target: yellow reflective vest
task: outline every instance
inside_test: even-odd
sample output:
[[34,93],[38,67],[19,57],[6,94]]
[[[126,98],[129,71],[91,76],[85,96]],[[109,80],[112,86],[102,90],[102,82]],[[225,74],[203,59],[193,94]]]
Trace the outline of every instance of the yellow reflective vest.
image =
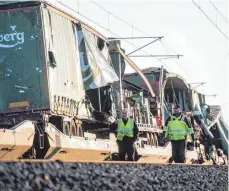
[[184,120],[185,117],[181,115],[179,117],[173,116],[170,117],[170,121],[169,121],[167,126],[164,126],[164,131],[166,131],[165,137],[169,136],[171,140],[182,140],[186,139],[186,138],[188,134],[190,135],[194,133],[193,130],[193,128],[189,128],[189,127]]
[[117,136],[117,140],[122,141],[124,137],[125,136],[129,137],[133,137],[134,135],[133,128],[134,130],[134,120],[132,119],[128,119],[127,124],[126,122],[126,126],[124,123],[122,119],[121,118],[118,122]]

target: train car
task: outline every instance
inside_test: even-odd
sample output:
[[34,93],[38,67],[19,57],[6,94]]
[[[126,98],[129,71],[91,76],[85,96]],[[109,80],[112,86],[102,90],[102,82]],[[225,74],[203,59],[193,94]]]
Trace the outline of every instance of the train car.
[[[49,2],[40,0],[41,1],[5,1],[0,3],[0,132],[1,136],[0,143],[0,160],[37,159],[72,161],[97,161],[112,160],[113,154],[117,153],[117,146],[114,135],[109,128],[110,123],[121,116],[121,111],[124,107],[129,109],[131,117],[135,119],[140,131],[139,139],[136,144],[139,162],[166,162],[170,155],[171,148],[160,145],[160,135],[165,117],[169,114],[168,104],[177,99],[184,109],[190,110],[189,106],[192,98],[188,97],[190,91],[184,79],[161,69],[154,71],[156,75],[155,82],[156,87],[151,87],[152,81],[144,71],[140,71],[134,63],[129,60],[118,46],[120,42],[107,40],[102,34],[56,5]],[[126,63],[131,64],[137,71],[133,76],[141,76],[140,84],[124,73]],[[189,152],[189,159],[197,157],[195,152]]]

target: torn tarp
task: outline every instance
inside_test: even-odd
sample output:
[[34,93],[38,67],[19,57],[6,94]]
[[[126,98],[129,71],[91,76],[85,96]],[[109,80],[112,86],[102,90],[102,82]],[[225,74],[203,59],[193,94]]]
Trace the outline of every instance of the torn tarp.
[[[85,90],[92,89],[105,86],[116,81],[118,81],[118,77],[113,69],[110,64],[110,57],[106,56],[103,50],[101,51],[98,46],[97,44],[98,38],[93,34],[88,31],[79,25],[77,25],[77,36],[79,48],[80,56],[80,61],[81,69],[84,85]],[[105,47],[107,46],[105,42],[104,41]],[[108,56],[108,48],[107,50],[107,54]]]

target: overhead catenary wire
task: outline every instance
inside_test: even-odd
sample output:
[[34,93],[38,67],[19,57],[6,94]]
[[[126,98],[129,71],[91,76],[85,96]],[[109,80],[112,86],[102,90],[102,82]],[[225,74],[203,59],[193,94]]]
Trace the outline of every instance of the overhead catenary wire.
[[[92,0],[89,1],[91,2],[95,5],[102,9],[103,10],[107,12],[109,12],[109,14],[113,16],[117,19],[128,25],[132,27],[132,31],[134,29],[149,37],[153,38],[155,37],[153,37],[149,34],[138,28],[139,27],[134,26],[121,18],[110,12],[106,9],[97,3]],[[167,70],[168,68],[171,72],[172,71],[166,64],[159,59],[156,58],[157,60],[167,67]],[[159,42],[162,43],[160,38]],[[175,52],[174,50],[173,52]],[[133,42],[132,43],[133,45]]]
[[[145,38],[161,38],[159,37],[153,37],[149,34],[143,31],[135,26],[134,26],[131,24],[125,21],[112,13],[111,12],[112,16],[113,16],[126,24],[132,27],[132,29],[134,29],[138,31],[147,36],[148,37],[143,37]],[[105,11],[109,12],[108,11],[108,10],[105,9],[93,1],[91,0],[90,1]],[[159,40],[161,41],[159,41],[162,45],[165,50],[169,50],[165,47],[165,43],[163,43],[161,39]],[[171,49],[174,53],[178,54],[177,52],[170,48],[168,49]],[[119,38],[122,39],[126,39],[124,38]]]
[[173,62],[177,62],[176,63],[183,71],[186,75],[190,77],[189,73],[183,68],[177,60]]
[[159,40],[164,37],[159,37],[159,38],[155,40],[150,42],[151,43],[148,43],[145,45],[139,48],[138,49],[131,52],[126,55],[129,56],[129,55],[134,53],[143,48]]
[[143,31],[135,26],[134,26],[126,21],[122,19],[114,14],[110,12],[106,9],[101,6],[97,3],[92,0],[90,0],[91,2],[103,10],[107,12],[108,12],[117,19],[130,26],[134,29],[142,33],[143,34],[147,35],[148,36],[152,36],[148,34]]
[[219,10],[211,0],[209,0],[209,1],[216,10],[225,20],[225,21],[229,22],[227,18],[220,12],[222,11],[219,11]]
[[227,40],[229,40],[228,36],[215,24],[212,20],[201,8],[194,0],[192,0],[193,4],[204,14],[207,18],[218,30]]
[[[110,12],[106,9],[104,8],[100,5],[92,0],[89,1],[91,2],[95,5],[102,9],[103,10],[107,12],[119,20],[128,25],[132,27],[132,29],[134,29],[149,37],[154,38],[151,35],[143,31],[135,26],[134,26],[126,21],[122,19],[114,14]],[[171,71],[172,71],[165,63],[160,60],[162,59],[157,58],[156,59],[164,65],[166,66],[166,68],[170,70]],[[163,43],[160,37],[159,41],[162,45],[163,47],[166,51],[169,50],[165,47],[165,43]],[[177,63],[180,68],[185,72],[185,74],[189,76],[188,72],[182,67],[181,66],[181,65]],[[175,53],[178,54],[176,51],[173,50],[171,51]],[[171,49],[170,47],[169,49]],[[132,43],[133,45],[133,42]]]
[[[78,14],[84,18],[88,20],[98,26],[114,35],[119,38],[122,38],[117,34],[115,33],[110,30],[109,30],[105,27],[101,25],[89,18],[82,14],[83,13],[78,12],[61,1],[57,0],[57,2],[61,4],[72,11]],[[153,60],[156,60],[164,65],[168,70],[173,71],[167,66],[168,65],[164,63],[157,58],[152,57]],[[123,39],[124,41],[133,46],[136,48],[140,48],[138,47],[131,42],[125,39]],[[153,55],[152,54],[146,51],[142,50],[139,50],[149,55]]]
[[[172,47],[166,48],[169,46],[164,44],[166,43],[161,41],[160,42],[162,46],[166,51],[167,52],[171,52],[178,55],[180,54],[171,48]],[[176,62],[176,63],[186,75],[190,77],[190,76],[186,69],[183,68],[185,67],[182,67],[180,63],[176,60],[176,61],[173,59],[173,62]],[[166,59],[168,58],[163,58],[163,60]],[[162,59],[161,57],[160,59]],[[169,49],[171,50],[168,50]]]
[[[75,12],[84,18],[90,21],[96,25],[107,31],[116,36],[122,39],[118,34],[116,34],[110,30],[110,20],[109,22],[110,17],[109,16],[111,15],[122,22],[132,27],[132,31],[134,29],[144,34],[148,37],[153,37],[142,30],[122,19],[101,6],[97,3],[92,0],[90,0],[90,2],[97,6],[101,9],[107,12],[108,14],[108,28],[105,27],[101,25],[89,18],[84,15],[78,11],[77,13],[74,9],[73,9],[68,6],[62,2],[57,0],[57,2],[61,3],[61,4]],[[170,67],[164,62],[163,63],[161,58],[152,57],[152,59],[157,61],[161,63],[163,65],[170,71],[172,71]],[[138,48],[135,44],[134,45],[132,40],[132,42],[128,41],[125,39],[122,40],[134,47]],[[181,69],[182,70],[186,73],[185,74],[189,76],[189,73],[177,62],[176,62]],[[165,47],[165,43],[160,40],[159,41],[162,45],[165,50],[167,51],[169,50]],[[150,56],[152,56],[152,54],[146,51],[142,50],[141,51],[149,55]],[[177,52],[173,50],[171,51],[177,54]],[[78,0],[78,4],[79,2],[79,0]],[[170,47],[169,49],[171,49]]]
[[169,48],[167,44],[166,46],[166,43],[162,41],[160,41],[160,42],[162,46],[162,47],[167,51],[165,52],[170,51],[176,54],[180,54],[179,53],[175,51],[175,50],[170,47]]

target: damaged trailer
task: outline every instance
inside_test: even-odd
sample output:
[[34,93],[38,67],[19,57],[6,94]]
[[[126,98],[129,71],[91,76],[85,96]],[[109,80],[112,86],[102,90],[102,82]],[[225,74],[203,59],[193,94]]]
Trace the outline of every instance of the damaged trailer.
[[[113,104],[110,104],[110,108],[105,108],[103,104],[109,101],[109,94],[110,84],[119,80],[110,64],[110,60],[107,40],[98,32],[82,22],[52,5],[44,1],[28,1],[18,2],[6,1],[0,5],[0,78],[0,122],[1,132],[6,138],[0,140],[1,150],[1,160],[15,160],[19,158],[33,158],[83,160],[104,160],[110,152],[111,143],[106,141],[107,134],[100,140],[98,135],[97,139],[89,132],[100,128],[107,127],[110,110]],[[23,134],[19,141],[17,136],[10,139],[11,135],[7,136],[5,129],[13,134]],[[24,134],[25,128],[31,129],[30,135]],[[26,146],[22,151],[18,152],[24,144]],[[25,126],[31,121],[33,125]],[[31,141],[27,141],[29,136]],[[13,153],[9,156],[9,152]]]

